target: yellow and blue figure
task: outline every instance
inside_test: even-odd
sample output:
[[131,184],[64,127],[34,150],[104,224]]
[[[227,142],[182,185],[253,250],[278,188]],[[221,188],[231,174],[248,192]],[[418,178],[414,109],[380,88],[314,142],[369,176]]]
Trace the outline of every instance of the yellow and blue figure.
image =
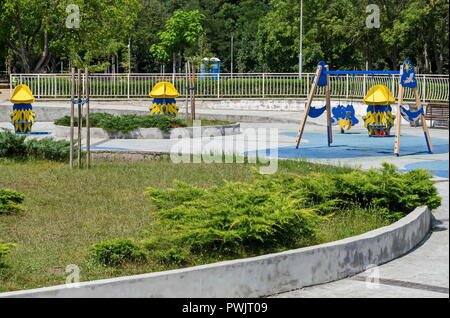
[[161,115],[178,116],[179,108],[176,104],[176,99],[179,95],[179,94],[175,87],[169,82],[158,82],[153,88],[149,95],[153,99],[153,103],[149,108],[151,115]]
[[355,115],[355,110],[353,106],[354,105],[349,105],[345,106],[341,105],[335,106],[337,107],[332,108],[332,112],[333,116],[331,119],[333,125],[339,125],[341,129],[341,133],[344,133],[345,130],[350,130],[352,126],[358,125],[359,121]]
[[12,124],[13,124],[16,134],[26,134],[31,132],[32,125],[34,124],[36,119],[36,115],[32,109],[32,103],[34,103],[35,99],[29,87],[25,85],[18,85],[15,89],[10,100],[13,104],[13,111],[10,115]]
[[374,85],[368,92],[363,101],[366,105],[369,105],[367,109],[367,115],[363,117],[365,126],[368,130],[369,137],[383,137],[390,136],[390,131],[394,124],[396,116],[392,114],[392,109],[391,104],[395,102],[395,99],[387,87],[383,85]]

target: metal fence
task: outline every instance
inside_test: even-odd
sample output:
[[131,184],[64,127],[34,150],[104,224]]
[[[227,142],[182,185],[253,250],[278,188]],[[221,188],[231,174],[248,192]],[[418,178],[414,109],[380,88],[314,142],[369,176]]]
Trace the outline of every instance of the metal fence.
[[[200,98],[305,98],[310,91],[312,74],[304,73],[300,78],[298,74],[278,73],[262,73],[228,74],[196,74],[194,78],[196,85],[196,96]],[[135,99],[148,98],[148,94],[156,83],[162,81],[168,81],[173,83],[180,93],[181,97],[185,96],[187,84],[185,74],[90,74],[90,94],[93,99]],[[336,99],[362,99],[371,86],[381,84],[388,86],[393,94],[397,95],[399,78],[395,75],[341,75],[330,77],[331,96]],[[12,89],[17,85],[22,84],[28,85],[38,99],[69,98],[71,82],[70,74],[10,74]],[[440,102],[449,100],[449,75],[417,75],[419,92],[423,101],[428,102]],[[413,100],[414,96],[411,90],[406,90],[405,100]],[[324,96],[326,90],[322,87],[317,90],[316,96]]]

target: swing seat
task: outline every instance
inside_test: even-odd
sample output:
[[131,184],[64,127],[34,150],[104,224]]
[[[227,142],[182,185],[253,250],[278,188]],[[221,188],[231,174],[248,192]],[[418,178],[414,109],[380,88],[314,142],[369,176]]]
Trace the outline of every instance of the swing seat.
[[424,115],[424,109],[422,105],[422,108],[420,110],[416,111],[407,110],[405,107],[401,106],[400,107],[400,112],[403,118],[407,121],[411,123],[415,123],[420,119],[421,115]]
[[324,106],[320,108],[310,107],[310,109],[308,115],[308,116],[312,118],[316,118],[320,116],[325,112],[326,108],[326,106]]

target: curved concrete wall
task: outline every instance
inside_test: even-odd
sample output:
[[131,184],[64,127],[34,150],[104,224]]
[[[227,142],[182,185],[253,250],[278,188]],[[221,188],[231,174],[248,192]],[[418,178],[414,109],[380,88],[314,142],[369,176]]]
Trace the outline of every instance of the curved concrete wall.
[[[175,128],[171,129],[169,134],[165,133],[158,128],[139,128],[127,134],[124,134],[120,132],[109,133],[101,128],[91,128],[91,138],[120,139],[175,139],[182,137],[193,138],[196,129],[192,127],[187,127],[185,128]],[[198,134],[204,137],[210,137],[234,135],[241,133],[240,128],[240,124],[233,124],[229,125],[209,126],[202,126]],[[55,125],[55,137],[70,137],[70,127],[64,126],[59,126]],[[81,135],[86,136],[87,131],[84,127]],[[75,135],[76,133],[76,127],[75,129]]]
[[427,207],[419,207],[407,216],[394,224],[361,235],[330,243],[252,258],[229,261],[183,269],[96,281],[0,294],[0,297],[166,297],[253,297],[265,296],[313,285],[329,282],[362,272],[370,266],[385,263],[406,253],[422,241],[431,228],[431,215]]

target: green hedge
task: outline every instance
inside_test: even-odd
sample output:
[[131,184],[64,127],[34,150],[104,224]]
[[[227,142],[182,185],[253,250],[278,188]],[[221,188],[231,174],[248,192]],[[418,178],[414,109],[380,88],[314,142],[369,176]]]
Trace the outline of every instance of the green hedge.
[[0,268],[5,266],[4,262],[4,258],[9,254],[12,248],[16,246],[16,244],[10,243],[4,243],[1,239],[0,241]]
[[[59,161],[68,161],[70,154],[70,142],[62,140],[58,141],[50,137],[48,137],[41,139],[33,139],[25,140],[27,136],[21,135],[17,135],[8,131],[0,132],[0,157],[8,158],[31,159],[45,159]],[[75,149],[75,156],[77,152]]]
[[[302,247],[316,241],[319,227],[334,217],[345,215],[349,211],[360,214],[369,213],[390,223],[406,215],[419,206],[426,205],[432,209],[440,207],[441,201],[430,174],[423,170],[416,170],[404,173],[397,172],[397,168],[389,164],[383,164],[382,168],[365,171],[353,170],[348,173],[326,173],[259,175],[255,180],[248,182],[227,182],[222,186],[214,186],[207,189],[176,181],[174,188],[164,189],[148,188],[148,196],[155,209],[153,213],[158,216],[158,221],[151,224],[153,235],[149,235],[138,244],[127,241],[125,252],[117,256],[104,257],[104,251],[96,258],[105,265],[117,265],[114,259],[124,259],[133,260],[134,257],[125,256],[136,252],[140,259],[145,248],[147,258],[165,265],[179,265],[205,258],[253,255],[292,248]],[[110,251],[111,242],[106,242],[107,253],[113,255],[118,253]]]
[[0,215],[3,214],[8,214],[23,211],[23,209],[20,204],[22,203],[24,199],[24,195],[12,190],[4,189],[0,189]]
[[[105,113],[94,113],[90,115],[90,126],[92,127],[101,128],[111,133],[114,132],[121,132],[125,134],[139,128],[158,128],[168,134],[171,128],[180,127],[186,127],[187,125],[185,121],[181,119],[162,115],[142,115],[144,116],[129,114],[131,115],[116,115]],[[56,120],[54,125],[70,126],[70,116],[66,116]],[[86,126],[86,118],[82,117],[83,126]],[[79,124],[76,116],[74,119],[75,125]]]
[[95,244],[91,247],[91,256],[98,262],[106,266],[115,266],[123,264],[127,262],[137,262],[145,260],[145,253],[140,249],[142,248],[129,239],[121,239],[119,240],[113,240],[102,242]]

